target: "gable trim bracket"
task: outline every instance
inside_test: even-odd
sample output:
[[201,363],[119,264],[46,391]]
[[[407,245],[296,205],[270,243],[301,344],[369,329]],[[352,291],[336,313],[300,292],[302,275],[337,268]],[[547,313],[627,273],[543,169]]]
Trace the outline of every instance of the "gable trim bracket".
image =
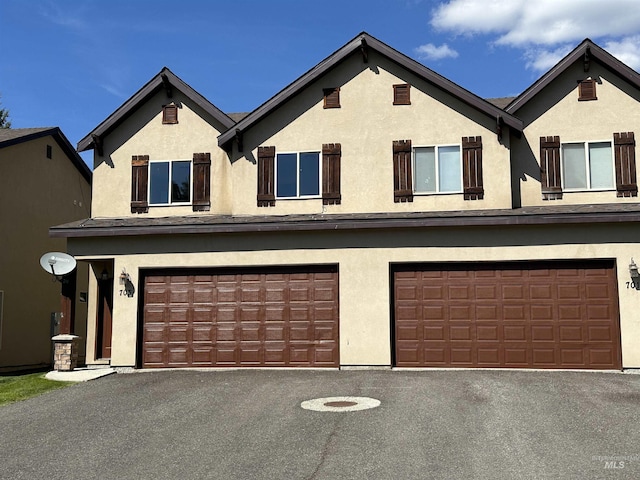
[[368,46],[365,37],[361,38],[360,49],[363,59],[364,63],[368,63]]
[[97,153],[99,156],[103,156],[103,144],[102,139],[99,135],[93,134],[92,137],[93,143]]
[[496,118],[496,130],[497,138],[499,142],[502,140],[503,134],[504,119],[503,119],[502,115],[498,115]]
[[162,83],[168,98],[172,98],[173,94],[172,90],[172,86],[167,75],[163,73],[164,74],[161,74]]
[[591,50],[589,46],[587,46],[584,53],[583,62],[584,72],[588,72],[590,68],[590,64]]
[[236,129],[234,138],[236,142],[238,151],[239,153],[243,153],[244,150],[243,145],[243,134],[241,130],[240,129]]

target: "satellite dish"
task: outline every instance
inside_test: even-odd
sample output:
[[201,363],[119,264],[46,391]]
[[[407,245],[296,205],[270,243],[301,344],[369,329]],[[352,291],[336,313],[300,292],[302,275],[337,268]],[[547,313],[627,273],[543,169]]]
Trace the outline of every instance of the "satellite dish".
[[74,257],[65,253],[57,252],[50,252],[44,254],[40,259],[40,264],[46,272],[58,277],[65,275],[73,271],[76,266],[76,261]]

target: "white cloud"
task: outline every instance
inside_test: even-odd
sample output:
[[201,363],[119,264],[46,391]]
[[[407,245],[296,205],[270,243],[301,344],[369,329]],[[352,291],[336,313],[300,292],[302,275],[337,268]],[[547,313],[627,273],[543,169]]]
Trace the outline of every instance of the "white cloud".
[[437,30],[452,32],[459,35],[487,35],[493,37],[490,43],[524,49],[528,67],[538,70],[544,70],[562,57],[562,52],[567,53],[567,45],[575,46],[585,38],[609,40],[602,45],[617,57],[616,51],[622,52],[621,60],[633,67],[640,65],[640,58],[636,52],[640,43],[640,10],[637,0],[487,0],[451,0],[440,4],[432,13],[431,24]]
[[458,52],[451,48],[446,44],[439,46],[430,43],[417,47],[415,50],[419,58],[424,59],[434,60],[438,60],[446,58],[458,58]]
[[607,51],[623,62],[637,71],[640,71],[640,35],[636,35],[621,39],[620,41],[613,41],[613,40],[606,42],[602,45]]

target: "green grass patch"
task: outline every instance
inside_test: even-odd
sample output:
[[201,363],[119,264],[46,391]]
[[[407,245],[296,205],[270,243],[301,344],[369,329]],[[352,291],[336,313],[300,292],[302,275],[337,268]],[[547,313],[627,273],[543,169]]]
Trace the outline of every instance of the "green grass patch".
[[45,378],[45,373],[40,372],[22,375],[10,376],[0,376],[0,406],[6,404],[27,399],[39,395],[48,391],[59,389],[74,384],[71,382],[62,382],[49,380]]

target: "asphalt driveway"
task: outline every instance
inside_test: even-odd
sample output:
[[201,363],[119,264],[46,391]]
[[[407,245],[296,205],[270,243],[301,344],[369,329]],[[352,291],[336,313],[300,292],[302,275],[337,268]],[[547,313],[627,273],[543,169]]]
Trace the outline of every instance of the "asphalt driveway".
[[[167,371],[113,375],[53,392],[26,401],[0,407],[0,478],[7,479],[396,479],[436,478],[441,479],[591,478],[640,479],[640,375],[574,372],[454,371],[233,371],[217,372]],[[304,400],[345,395],[380,399],[380,406],[367,410],[335,413],[305,410],[299,406]]]

